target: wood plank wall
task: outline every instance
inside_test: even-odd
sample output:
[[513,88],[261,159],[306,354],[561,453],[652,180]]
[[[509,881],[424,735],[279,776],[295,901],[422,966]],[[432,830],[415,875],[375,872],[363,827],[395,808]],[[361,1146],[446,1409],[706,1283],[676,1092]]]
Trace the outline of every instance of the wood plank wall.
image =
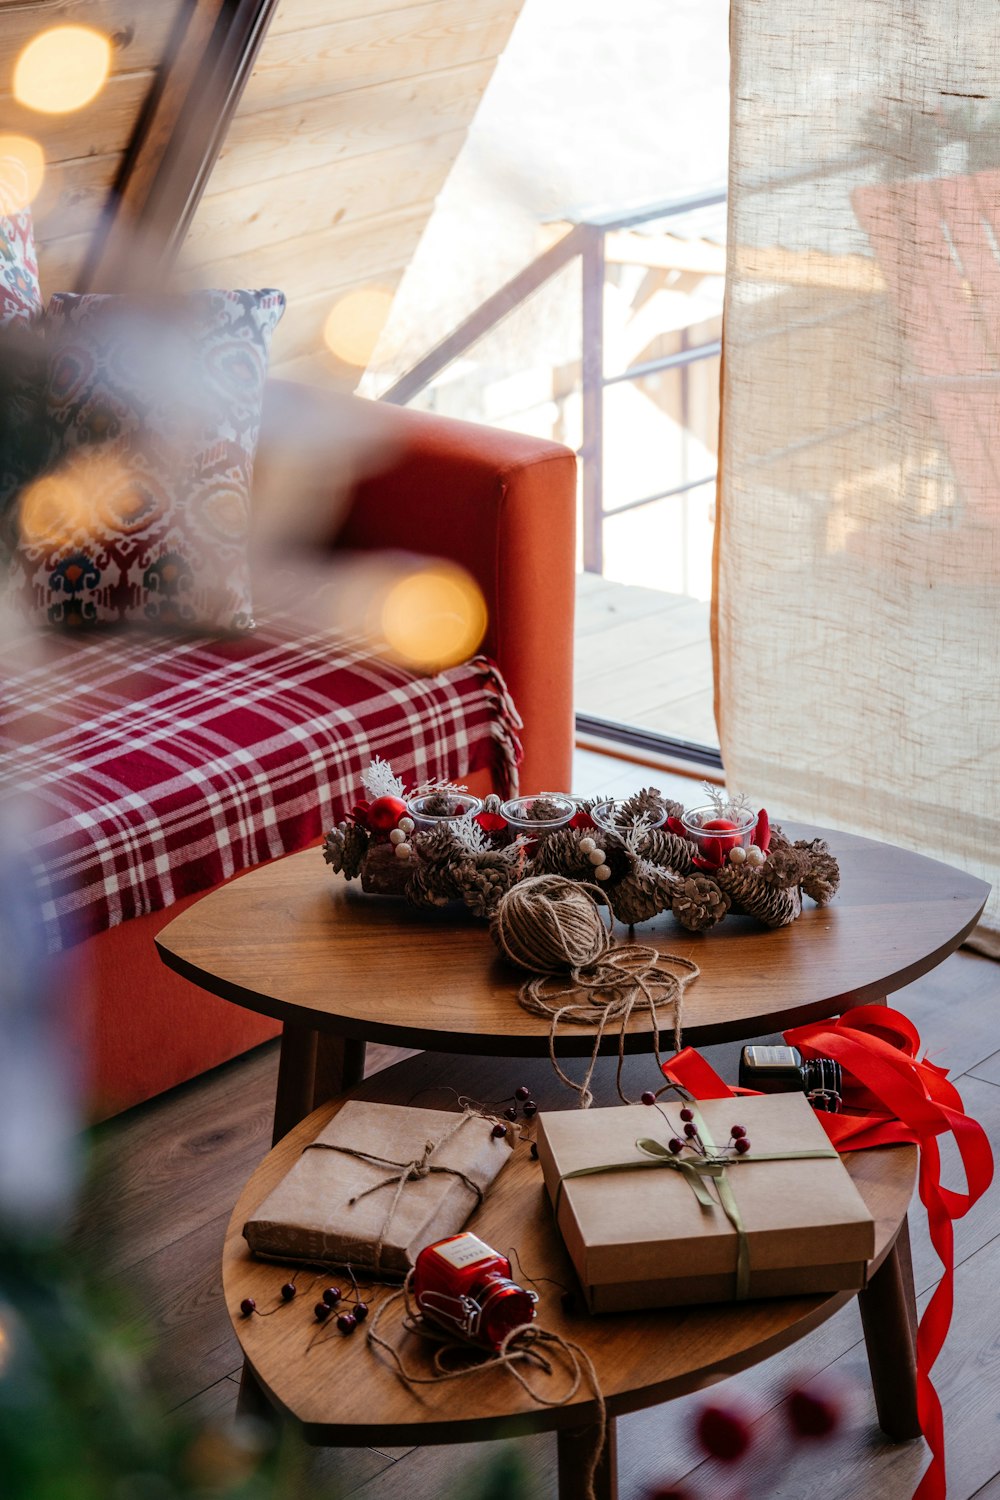
[[[48,161],[45,182],[34,209],[43,295],[73,288],[87,248],[98,224],[150,90],[184,0],[0,0],[0,130],[28,134],[42,145]],[[12,76],[17,57],[29,40],[50,27],[68,23],[91,26],[112,38],[113,57],[111,78],[91,104],[66,115],[46,115],[21,107],[12,96]]]
[[522,0],[282,0],[188,236],[183,255],[192,280],[199,285],[278,286],[287,293],[289,307],[275,337],[271,366],[279,375],[321,380],[351,390],[362,372],[324,352],[321,331],[330,308],[350,289],[372,286],[394,291],[414,251],[522,4]]

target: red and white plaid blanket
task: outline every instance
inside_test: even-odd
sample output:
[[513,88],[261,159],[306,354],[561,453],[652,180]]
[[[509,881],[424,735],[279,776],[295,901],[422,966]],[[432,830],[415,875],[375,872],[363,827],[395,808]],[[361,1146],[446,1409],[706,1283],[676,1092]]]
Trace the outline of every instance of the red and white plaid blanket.
[[473,770],[492,767],[498,789],[512,795],[520,753],[519,720],[496,667],[483,656],[433,677],[419,677],[366,655],[357,642],[278,620],[264,623],[249,637],[209,641],[149,635],[96,635],[11,643],[0,652],[0,810],[17,811],[40,900],[47,947],[54,952],[133,916],[159,909],[262,861],[301,848],[346,814],[359,795],[361,773],[378,754],[410,785],[435,776],[460,781]]

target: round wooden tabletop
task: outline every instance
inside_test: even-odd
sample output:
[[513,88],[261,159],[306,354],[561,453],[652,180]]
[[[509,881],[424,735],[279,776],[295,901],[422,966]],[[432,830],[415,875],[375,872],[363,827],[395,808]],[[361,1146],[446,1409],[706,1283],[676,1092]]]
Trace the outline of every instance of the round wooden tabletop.
[[[224,1251],[223,1282],[234,1330],[253,1372],[274,1403],[303,1423],[308,1440],[338,1446],[468,1441],[532,1429],[577,1428],[593,1418],[593,1395],[584,1387],[568,1405],[542,1409],[500,1370],[486,1370],[460,1384],[422,1385],[415,1394],[369,1346],[361,1330],[346,1338],[330,1322],[318,1326],[311,1310],[330,1274],[311,1285],[311,1273],[298,1273],[302,1292],[291,1304],[282,1304],[279,1288],[289,1277],[289,1267],[253,1259],[242,1236],[243,1223],[345,1101],[336,1101],[314,1112],[268,1154],[244,1188],[230,1222]],[[537,1284],[539,1325],[583,1346],[591,1358],[611,1417],[686,1393],[712,1379],[751,1366],[802,1337],[851,1298],[851,1293],[596,1316],[563,1307],[561,1289],[575,1287],[574,1273],[554,1225],[539,1166],[523,1140],[468,1226],[507,1256],[516,1251],[515,1273]],[[481,1098],[526,1081],[543,1109],[573,1107],[544,1061],[517,1062],[515,1076],[500,1077],[497,1061],[424,1055],[373,1076],[349,1096],[436,1108],[456,1107],[453,1089]],[[853,1153],[843,1159],[876,1222],[875,1269],[887,1255],[904,1220],[915,1182],[917,1152],[908,1146]],[[430,1368],[423,1346],[400,1329],[397,1303],[381,1320],[379,1330],[402,1349],[409,1368],[426,1372]],[[616,1103],[611,1059],[598,1064],[597,1102]],[[267,1316],[241,1317],[238,1307],[248,1295]],[[373,1313],[391,1289],[366,1293]],[[552,1375],[553,1394],[561,1377]]]
[[[417,911],[400,899],[370,895],[329,871],[317,847],[254,869],[192,905],[162,929],[156,940],[164,963],[211,993],[283,1021],[356,1039],[438,1050],[530,1056],[548,1052],[548,1022],[524,1011],[515,999],[523,974],[498,956],[484,924],[461,910]],[[684,993],[684,1041],[698,1045],[762,1035],[843,1012],[853,1005],[880,1000],[936,966],[961,943],[978,920],[990,887],[953,867],[886,844],[838,832],[784,825],[790,837],[825,837],[841,866],[841,892],[823,909],[806,900],[799,920],[773,932],[746,918],[729,917],[712,933],[693,936],[666,914],[636,928],[636,940],[696,961],[702,972]],[[592,1029],[563,1027],[558,1050],[568,1056],[591,1053]],[[649,1016],[635,1015],[625,1041],[628,1051],[649,1047]],[[606,1048],[617,1049],[617,1037],[607,1037]]]

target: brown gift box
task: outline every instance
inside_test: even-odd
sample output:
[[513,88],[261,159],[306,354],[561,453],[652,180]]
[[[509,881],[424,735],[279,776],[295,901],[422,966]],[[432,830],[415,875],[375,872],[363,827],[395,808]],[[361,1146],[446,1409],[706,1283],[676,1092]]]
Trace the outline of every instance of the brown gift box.
[[[664,1106],[673,1129],[656,1109],[635,1106],[539,1115],[539,1155],[548,1192],[557,1209],[557,1222],[593,1313],[734,1299],[739,1237],[718,1201],[715,1183],[707,1185],[716,1206],[703,1208],[683,1172],[665,1166],[567,1177],[576,1170],[650,1160],[635,1146],[638,1138],[651,1138],[663,1144],[682,1131],[678,1103]],[[749,1255],[749,1296],[757,1298],[863,1288],[874,1249],[874,1221],[839,1157],[776,1161],[754,1160],[765,1153],[831,1149],[829,1139],[803,1094],[699,1101],[697,1107],[718,1149],[726,1146],[733,1123],[744,1124],[752,1149],[725,1170],[742,1218]]]
[[[491,1122],[478,1116],[350,1100],[342,1108],[244,1225],[243,1234],[254,1254],[280,1259],[342,1264],[391,1276],[405,1276],[423,1246],[458,1232],[480,1201],[470,1182],[484,1194],[512,1153],[508,1139],[492,1137]],[[393,1212],[397,1186],[406,1166],[424,1159],[431,1169],[425,1175],[405,1181]],[[376,1267],[375,1253],[381,1236],[383,1249]],[[426,1153],[429,1142],[443,1143]]]

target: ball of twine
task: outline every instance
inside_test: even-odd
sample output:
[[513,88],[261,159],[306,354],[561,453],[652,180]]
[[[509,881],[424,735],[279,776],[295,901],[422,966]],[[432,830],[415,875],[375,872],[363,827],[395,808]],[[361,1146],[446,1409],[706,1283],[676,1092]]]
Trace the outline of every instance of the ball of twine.
[[511,887],[499,901],[491,922],[491,935],[502,953],[519,966],[536,973],[565,973],[585,968],[597,962],[611,946],[611,939],[602,916],[599,901],[607,905],[607,899],[599,889],[555,875],[542,875],[529,878]]

